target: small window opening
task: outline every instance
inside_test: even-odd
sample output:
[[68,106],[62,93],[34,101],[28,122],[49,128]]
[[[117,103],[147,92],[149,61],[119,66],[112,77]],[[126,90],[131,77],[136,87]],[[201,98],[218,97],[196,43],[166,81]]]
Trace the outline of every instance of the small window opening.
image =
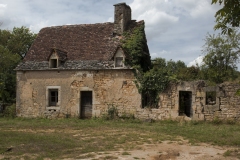
[[50,68],[57,68],[57,59],[51,59],[50,62]]
[[210,92],[206,92],[206,105],[215,105],[216,103],[216,92],[214,91]]
[[57,106],[58,100],[58,90],[56,89],[50,89],[49,92],[49,106]]
[[123,57],[116,57],[115,60],[115,67],[123,67]]

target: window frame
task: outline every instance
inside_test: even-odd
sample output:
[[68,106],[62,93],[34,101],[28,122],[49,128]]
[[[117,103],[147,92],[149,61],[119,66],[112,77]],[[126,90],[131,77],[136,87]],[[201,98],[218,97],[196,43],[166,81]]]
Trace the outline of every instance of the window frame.
[[[59,86],[47,86],[46,89],[46,109],[50,110],[53,109],[55,110],[60,108],[61,102],[61,87]],[[51,93],[53,92],[56,92],[57,90],[57,99],[56,101],[58,102],[55,102],[51,103],[51,97],[52,99],[51,95],[52,97]],[[53,105],[51,104],[56,103],[56,105]]]

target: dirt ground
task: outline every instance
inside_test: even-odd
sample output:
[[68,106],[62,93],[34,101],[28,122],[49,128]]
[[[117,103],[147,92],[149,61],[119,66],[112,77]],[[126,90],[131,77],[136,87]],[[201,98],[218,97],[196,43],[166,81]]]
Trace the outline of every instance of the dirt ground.
[[[88,153],[84,155],[78,155],[82,158],[78,158],[76,159],[87,160],[104,160],[109,159],[109,160],[113,159],[122,160],[133,160],[137,159],[142,160],[237,160],[239,159],[235,156],[230,156],[224,157],[223,154],[228,150],[238,150],[240,149],[227,147],[213,146],[208,144],[204,144],[204,143],[196,145],[192,145],[187,142],[181,141],[181,143],[179,142],[165,141],[159,144],[147,144],[136,147],[139,149],[128,151],[124,151],[124,150],[104,152],[92,153]],[[0,155],[0,159],[5,159],[4,155]],[[68,158],[64,160],[73,160],[72,158]],[[43,160],[49,160],[51,159],[47,158]],[[25,159],[23,158],[19,158],[23,160]]]
[[[238,160],[240,153],[240,148],[233,147],[219,146],[212,145],[204,143],[200,143],[193,145],[188,142],[188,140],[184,140],[183,138],[179,137],[180,141],[163,141],[158,144],[145,144],[133,147],[137,149],[131,150],[125,150],[121,149],[117,151],[97,152],[91,153],[81,154],[77,156],[79,158],[65,158],[65,160],[73,160],[77,159],[86,160],[106,160],[106,159],[110,160],[114,159],[121,160],[133,160],[137,159],[142,160]],[[25,160],[22,157],[26,156],[25,154],[20,157],[12,157],[9,159],[18,159]],[[8,158],[0,154],[0,160]],[[45,130],[41,132],[54,132],[54,130]],[[230,155],[224,156],[227,151],[231,151]],[[31,130],[21,130],[26,132],[34,132]],[[50,160],[48,157],[43,160]],[[35,159],[34,155],[33,157],[29,159]],[[40,130],[36,131],[40,133]],[[72,132],[71,130],[66,132]],[[31,157],[31,155],[26,155],[28,156]],[[76,157],[77,151],[75,155]]]
[[159,144],[148,144],[140,146],[140,148],[136,150],[128,151],[118,151],[98,153],[91,153],[93,157],[89,158],[84,158],[82,159],[88,160],[97,159],[101,160],[106,159],[130,160],[138,159],[151,160],[227,160],[238,160],[238,158],[233,156],[224,157],[223,154],[228,150],[233,150],[237,148],[231,148],[216,146],[214,146],[207,144],[190,145],[190,144],[186,142],[181,143],[177,142],[165,141]]

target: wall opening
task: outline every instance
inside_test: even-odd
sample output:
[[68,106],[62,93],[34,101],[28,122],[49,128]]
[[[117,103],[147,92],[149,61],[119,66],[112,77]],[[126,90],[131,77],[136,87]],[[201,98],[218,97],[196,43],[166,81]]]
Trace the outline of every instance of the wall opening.
[[151,100],[149,95],[145,93],[142,93],[142,108],[143,108],[147,107],[151,105],[151,101],[149,100]]
[[190,91],[179,91],[179,116],[183,116],[186,115],[187,117],[191,117],[192,115],[192,92]]
[[206,92],[206,105],[215,105],[216,103],[216,92],[214,91],[210,92]]
[[57,66],[57,59],[50,59],[50,68],[57,68],[58,64]]
[[81,93],[80,99],[81,97],[80,102],[81,102],[80,107],[80,118],[82,119],[91,118],[92,116],[92,91],[81,91],[80,95]]

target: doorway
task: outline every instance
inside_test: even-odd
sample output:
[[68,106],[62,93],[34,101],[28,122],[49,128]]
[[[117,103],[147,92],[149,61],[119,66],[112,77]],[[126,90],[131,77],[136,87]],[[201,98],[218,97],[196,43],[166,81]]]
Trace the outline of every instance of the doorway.
[[192,115],[192,92],[190,91],[179,91],[179,116],[183,116],[186,115],[187,117],[191,117]]
[[82,119],[91,118],[92,116],[92,91],[81,91],[81,95],[80,99],[81,97],[80,102],[81,102],[80,107],[80,118]]

